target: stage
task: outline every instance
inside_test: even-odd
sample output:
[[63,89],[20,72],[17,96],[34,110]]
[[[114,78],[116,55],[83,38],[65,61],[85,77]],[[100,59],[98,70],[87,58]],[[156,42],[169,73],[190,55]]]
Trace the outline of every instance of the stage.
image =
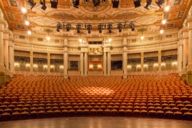
[[192,121],[182,120],[165,119],[151,118],[147,118],[121,117],[64,117],[60,118],[54,118],[36,119],[24,120],[10,121],[0,122],[0,127],[3,128],[191,128],[192,126]]

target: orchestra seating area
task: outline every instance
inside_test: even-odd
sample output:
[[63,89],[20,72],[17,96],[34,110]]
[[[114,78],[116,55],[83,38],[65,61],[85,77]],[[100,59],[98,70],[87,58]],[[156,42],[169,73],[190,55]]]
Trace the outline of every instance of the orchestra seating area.
[[130,75],[127,79],[117,76],[89,76],[85,77],[79,76],[75,76],[65,79],[59,76],[28,76],[16,75],[8,84],[3,86],[0,90],[0,120],[5,120],[46,117],[61,116],[70,116],[93,115],[107,115],[130,116],[153,116],[166,118],[192,118],[192,87],[185,84],[177,74],[170,74],[168,75]]

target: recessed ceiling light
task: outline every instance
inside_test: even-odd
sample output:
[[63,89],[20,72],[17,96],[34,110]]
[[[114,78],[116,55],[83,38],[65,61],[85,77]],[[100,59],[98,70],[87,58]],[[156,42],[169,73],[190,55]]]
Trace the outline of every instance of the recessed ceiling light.
[[170,6],[168,5],[164,7],[164,10],[165,12],[169,12],[170,10]]
[[31,23],[27,20],[24,21],[26,22],[24,22],[26,26],[29,26],[30,24]]
[[29,36],[33,34],[32,33],[31,30],[28,30],[27,33]]
[[164,32],[164,30],[162,28],[160,31],[160,34],[163,34]]
[[164,25],[167,23],[167,19],[164,19],[160,22]]
[[25,14],[27,13],[27,9],[25,7],[21,7],[21,11],[24,15]]

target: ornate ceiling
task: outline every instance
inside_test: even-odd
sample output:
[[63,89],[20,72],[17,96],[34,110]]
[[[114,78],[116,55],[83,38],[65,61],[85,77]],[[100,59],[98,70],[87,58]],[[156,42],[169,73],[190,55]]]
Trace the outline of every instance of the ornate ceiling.
[[[46,0],[47,9],[45,11],[41,9],[41,5],[39,4],[39,0],[35,0],[37,3],[35,7],[31,10],[26,0],[0,0],[0,5],[8,22],[9,26],[11,30],[24,30],[28,28],[24,24],[24,20],[27,19],[31,22],[30,28],[33,29],[41,27],[50,27],[54,28],[58,22],[58,21],[62,22],[71,23],[89,23],[93,24],[102,23],[124,22],[135,21],[136,26],[140,26],[153,25],[160,26],[162,18],[165,16],[168,18],[168,23],[166,27],[173,28],[177,27],[180,28],[186,16],[189,9],[192,4],[192,0],[173,0],[173,5],[170,11],[166,16],[164,13],[162,7],[161,9],[155,4],[154,0],[149,10],[144,8],[146,0],[142,0],[142,4],[140,8],[135,8],[134,5],[133,0],[120,0],[119,8],[113,8],[109,0],[105,3],[102,3],[99,7],[95,8],[92,3],[92,0],[88,0],[91,2],[86,3],[82,2],[85,0],[81,0],[79,8],[73,8],[71,0],[58,0],[58,8],[54,9],[50,7],[50,0]],[[27,15],[23,15],[20,10],[21,6],[27,7],[28,11]]]

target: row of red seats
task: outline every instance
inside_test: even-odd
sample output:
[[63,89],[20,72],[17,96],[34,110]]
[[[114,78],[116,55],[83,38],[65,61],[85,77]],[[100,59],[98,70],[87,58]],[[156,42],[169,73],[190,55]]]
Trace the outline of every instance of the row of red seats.
[[100,113],[105,114],[109,113],[122,114],[137,114],[162,115],[192,117],[192,88],[184,83],[177,74],[171,74],[167,75],[134,75],[130,76],[126,79],[117,76],[103,77],[100,76],[96,77],[91,76],[83,77],[78,76],[67,79],[57,76],[25,76],[19,75],[15,76],[9,84],[0,89],[0,120],[9,117],[8,120],[12,117],[39,115],[38,116],[49,114],[70,114],[87,113],[91,114]]

